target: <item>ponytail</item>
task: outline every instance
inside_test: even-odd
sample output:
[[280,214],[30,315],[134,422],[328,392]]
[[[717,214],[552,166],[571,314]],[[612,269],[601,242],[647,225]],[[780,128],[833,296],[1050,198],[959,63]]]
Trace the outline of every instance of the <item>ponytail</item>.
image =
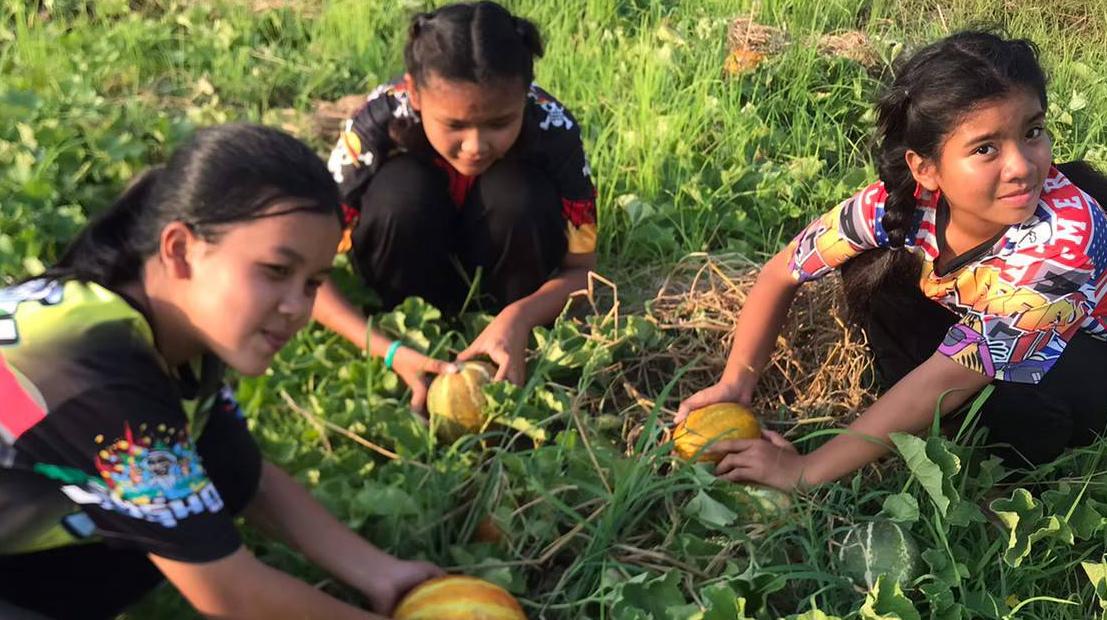
[[74,279],[109,284],[131,281],[137,278],[143,251],[136,247],[134,232],[154,187],[163,173],[163,167],[158,166],[140,173],[106,211],[101,212],[72,240],[57,263],[47,271],[44,277],[51,279]]

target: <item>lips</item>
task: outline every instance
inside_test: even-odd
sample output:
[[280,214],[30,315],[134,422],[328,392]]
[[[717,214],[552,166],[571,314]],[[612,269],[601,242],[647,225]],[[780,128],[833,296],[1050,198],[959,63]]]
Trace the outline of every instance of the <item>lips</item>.
[[292,334],[262,330],[261,334],[266,343],[273,353],[275,353],[281,349],[291,338]]
[[1030,203],[1036,203],[1039,193],[1039,188],[1028,188],[1003,195],[998,198],[1003,202],[1015,206],[1026,206]]

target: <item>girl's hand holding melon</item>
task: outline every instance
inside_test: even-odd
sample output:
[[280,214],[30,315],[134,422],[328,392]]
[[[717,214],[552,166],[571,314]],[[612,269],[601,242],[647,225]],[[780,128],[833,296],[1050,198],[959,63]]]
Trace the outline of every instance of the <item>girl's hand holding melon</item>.
[[377,565],[371,574],[366,575],[365,583],[357,588],[365,597],[374,611],[383,614],[390,615],[407,592],[426,581],[444,575],[444,571],[436,565],[427,562],[402,560],[390,557],[387,562]]
[[392,363],[392,369],[412,391],[411,406],[414,411],[423,411],[425,408],[428,390],[427,379],[428,374],[458,373],[458,369],[454,364],[429,357],[409,347],[402,346],[396,350]]
[[686,418],[691,411],[703,408],[714,404],[728,402],[736,403],[748,406],[752,399],[753,390],[756,384],[756,377],[748,373],[743,373],[735,381],[728,381],[725,377],[717,383],[694,394],[680,403],[675,422],[680,423]]
[[773,487],[785,491],[790,491],[805,482],[810,482],[804,476],[808,461],[807,457],[798,453],[794,445],[778,433],[762,429],[761,438],[751,439],[723,440],[708,448],[708,453],[720,456],[715,471],[718,477],[735,482],[751,482]]
[[507,380],[521,387],[526,377],[525,360],[527,342],[531,328],[510,306],[499,313],[472,343],[458,355],[457,361],[467,361],[482,355],[489,357],[498,367],[493,381]]

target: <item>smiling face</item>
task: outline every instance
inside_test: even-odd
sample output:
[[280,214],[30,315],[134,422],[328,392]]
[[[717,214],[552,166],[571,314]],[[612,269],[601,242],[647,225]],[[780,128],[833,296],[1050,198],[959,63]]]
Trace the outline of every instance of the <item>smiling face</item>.
[[467,176],[479,175],[505,154],[512,146],[520,134],[526,100],[526,85],[521,79],[503,79],[485,85],[462,80],[445,80],[431,72],[421,84],[417,84],[410,75],[405,76],[413,108],[419,111],[426,136],[435,151],[460,173]]
[[[216,239],[210,242],[193,237],[186,252],[188,277],[177,281],[176,304],[206,349],[222,359],[228,366],[245,375],[258,375],[264,372],[279,349],[309,321],[316,293],[330,269],[341,234],[339,224],[333,215],[300,211],[236,223],[223,227]],[[276,212],[287,210],[287,206],[276,205],[270,209]]]
[[967,113],[946,137],[936,161],[908,150],[907,161],[918,183],[930,191],[940,190],[949,206],[951,226],[958,225],[976,237],[990,238],[1008,226],[1023,222],[1034,212],[1051,164],[1051,141],[1044,127],[1044,111],[1038,97],[1029,91],[1020,89],[1002,98],[983,103]]

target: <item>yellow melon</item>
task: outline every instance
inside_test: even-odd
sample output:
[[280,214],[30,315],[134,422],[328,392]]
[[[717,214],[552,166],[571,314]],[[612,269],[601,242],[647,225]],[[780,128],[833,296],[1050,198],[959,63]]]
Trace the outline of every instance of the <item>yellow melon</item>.
[[690,460],[700,452],[697,460],[707,462],[716,462],[721,459],[721,455],[701,452],[704,447],[726,439],[753,439],[761,436],[760,424],[754,414],[741,405],[734,403],[717,403],[691,412],[674,430],[673,435],[676,453],[685,460]]
[[478,578],[463,576],[446,576],[429,580],[418,586],[405,596],[393,613],[395,620],[527,620],[522,608],[514,597],[501,587]]
[[463,362],[459,373],[444,373],[435,377],[429,389],[427,399],[427,408],[431,417],[432,427],[444,437],[455,439],[466,433],[478,432],[482,427],[486,418],[484,410],[486,402],[482,389],[494,377],[494,369],[488,364],[481,362]]

